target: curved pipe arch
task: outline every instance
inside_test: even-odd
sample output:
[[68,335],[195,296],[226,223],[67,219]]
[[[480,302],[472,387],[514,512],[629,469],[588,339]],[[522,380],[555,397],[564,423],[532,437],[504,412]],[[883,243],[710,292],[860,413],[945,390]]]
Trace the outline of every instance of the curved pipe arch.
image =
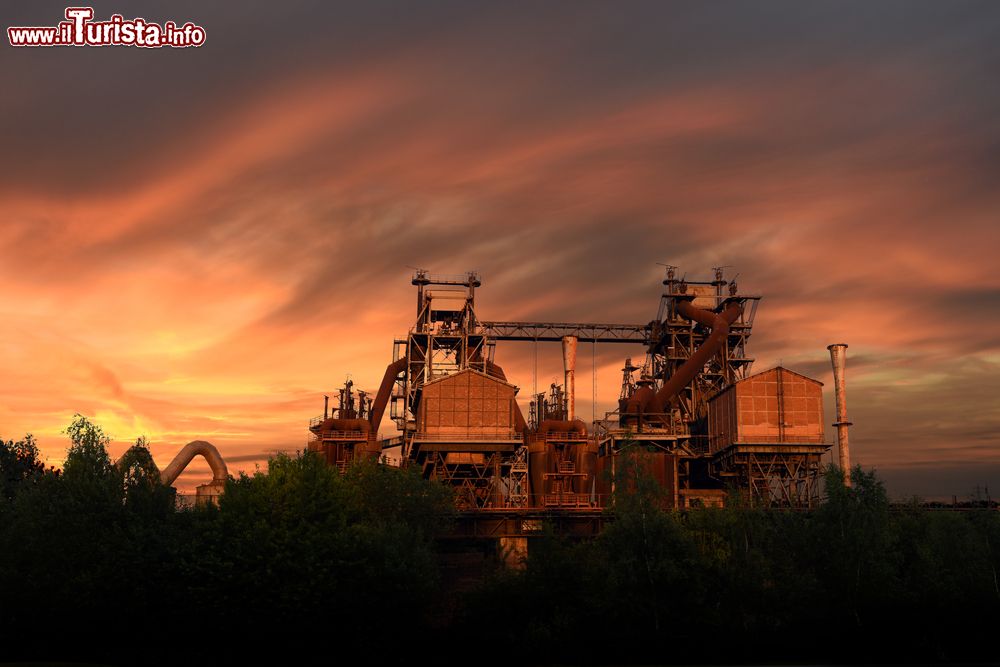
[[188,443],[175,457],[171,462],[161,473],[161,483],[170,487],[177,478],[196,456],[201,455],[206,459],[213,473],[213,483],[223,483],[229,478],[228,469],[224,460],[218,450],[210,442],[198,440]]

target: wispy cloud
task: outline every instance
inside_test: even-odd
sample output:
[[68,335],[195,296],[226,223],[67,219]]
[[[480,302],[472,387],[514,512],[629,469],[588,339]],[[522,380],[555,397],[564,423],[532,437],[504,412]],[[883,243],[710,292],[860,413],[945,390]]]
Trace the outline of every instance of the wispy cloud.
[[[6,437],[35,430],[53,461],[63,456],[62,429],[76,410],[104,421],[121,449],[140,432],[152,436],[157,460],[165,463],[188,439],[209,438],[238,467],[262,460],[268,450],[299,446],[323,395],[350,373],[361,387],[375,387],[390,356],[391,339],[407,330],[413,313],[407,265],[445,272],[481,270],[480,316],[496,319],[647,321],[656,314],[661,261],[679,265],[693,277],[718,264],[734,265],[744,289],[764,294],[750,348],[762,368],[779,361],[825,379],[827,343],[849,342],[854,450],[863,463],[898,466],[992,461],[997,409],[992,377],[1000,358],[1000,279],[995,266],[1000,94],[992,81],[1000,55],[994,35],[997,8],[976,3],[920,4],[911,2],[729,8],[637,3],[629,9],[582,2],[569,17],[557,6],[507,12],[439,2],[385,26],[374,9],[341,12],[307,3],[281,11],[248,2],[240,22],[197,3],[178,7],[207,26],[212,42],[190,54],[140,54],[108,50],[11,54],[0,67],[6,96],[0,111],[0,287],[4,292],[0,416]],[[598,412],[614,406],[622,347],[598,350]],[[533,368],[529,349],[503,344],[498,357],[514,381],[529,390]],[[544,348],[537,380],[542,387],[558,372],[558,354]]]

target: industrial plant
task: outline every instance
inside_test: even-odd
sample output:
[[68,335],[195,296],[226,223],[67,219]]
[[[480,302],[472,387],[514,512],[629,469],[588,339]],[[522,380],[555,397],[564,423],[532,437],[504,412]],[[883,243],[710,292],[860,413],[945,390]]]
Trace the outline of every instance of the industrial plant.
[[[359,458],[378,458],[391,451],[402,466],[418,466],[424,477],[453,487],[464,530],[471,535],[515,536],[536,529],[542,517],[560,522],[566,529],[589,533],[599,528],[603,508],[610,504],[622,455],[627,450],[655,478],[669,507],[680,509],[721,505],[731,497],[761,507],[811,508],[818,503],[821,459],[831,448],[824,440],[822,383],[781,366],[754,373],[747,347],[761,296],[741,292],[735,279],[727,279],[723,268],[714,268],[711,281],[686,280],[670,265],[655,318],[644,324],[614,324],[480,320],[475,305],[480,275],[438,276],[419,269],[411,278],[415,293],[415,322],[406,335],[393,341],[391,361],[376,392],[359,391],[348,381],[331,402],[326,396],[323,415],[310,420],[308,449],[342,470]],[[580,344],[625,346],[618,408],[586,423],[576,412],[576,356]],[[497,342],[561,343],[565,381],[530,397],[526,416],[517,401],[519,387],[496,358]],[[847,423],[843,400],[844,345],[830,346],[838,383],[838,423],[842,458],[847,454]],[[387,408],[400,434],[383,439],[377,431]]]

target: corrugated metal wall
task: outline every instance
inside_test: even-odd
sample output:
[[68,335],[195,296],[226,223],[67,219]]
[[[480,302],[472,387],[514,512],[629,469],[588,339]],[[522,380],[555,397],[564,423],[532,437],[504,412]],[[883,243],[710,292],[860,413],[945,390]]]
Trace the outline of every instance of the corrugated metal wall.
[[429,434],[475,437],[479,435],[492,436],[514,430],[513,413],[514,387],[497,379],[472,370],[464,370],[445,378],[424,385],[419,412],[418,431]]
[[734,444],[771,443],[823,443],[824,429],[822,395],[822,383],[783,368],[779,367],[752,376],[736,383],[709,401],[709,440],[710,454]]

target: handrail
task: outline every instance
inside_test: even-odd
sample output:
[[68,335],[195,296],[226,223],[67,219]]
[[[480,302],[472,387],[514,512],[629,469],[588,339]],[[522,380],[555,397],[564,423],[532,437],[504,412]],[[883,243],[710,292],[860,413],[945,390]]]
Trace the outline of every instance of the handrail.
[[555,494],[542,494],[542,503],[543,507],[592,507],[597,504],[591,501],[589,493],[564,492]]
[[319,440],[330,440],[334,439],[339,440],[366,440],[370,437],[367,432],[359,430],[346,431],[336,430],[337,431],[332,430],[330,431],[322,431],[317,434]]
[[475,431],[473,432],[461,432],[433,433],[419,432],[414,434],[413,438],[419,441],[448,439],[451,440],[466,440],[475,441],[479,440],[484,441],[500,439],[509,440],[521,440],[520,435],[516,431],[510,430],[496,430],[492,432]]
[[568,441],[577,442],[585,442],[589,440],[589,435],[570,432],[550,432],[543,435],[545,442],[559,441],[558,442]]

